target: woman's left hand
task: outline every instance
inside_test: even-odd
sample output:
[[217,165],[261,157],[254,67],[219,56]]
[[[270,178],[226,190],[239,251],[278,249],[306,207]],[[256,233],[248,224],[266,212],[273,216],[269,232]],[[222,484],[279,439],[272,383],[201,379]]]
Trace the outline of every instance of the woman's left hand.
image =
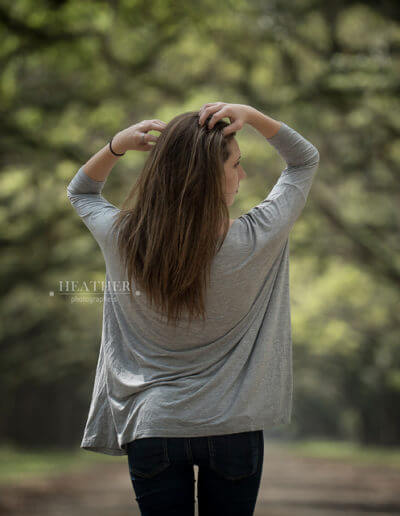
[[125,129],[117,133],[114,137],[112,143],[113,150],[118,153],[122,153],[128,150],[148,151],[152,149],[154,145],[153,145],[148,142],[157,142],[158,138],[159,137],[148,133],[152,130],[162,132],[167,124],[161,120],[156,119],[152,120],[144,120]]

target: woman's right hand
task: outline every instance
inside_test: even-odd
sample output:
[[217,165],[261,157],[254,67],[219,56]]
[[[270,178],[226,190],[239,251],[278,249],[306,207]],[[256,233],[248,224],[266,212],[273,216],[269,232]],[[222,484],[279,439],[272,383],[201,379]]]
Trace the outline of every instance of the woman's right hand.
[[247,123],[251,109],[251,106],[240,104],[232,104],[220,102],[214,103],[207,103],[203,105],[199,111],[199,125],[201,126],[211,114],[212,116],[208,123],[208,128],[212,129],[216,122],[221,119],[226,117],[230,119],[230,125],[224,128],[222,132],[224,136],[241,129]]

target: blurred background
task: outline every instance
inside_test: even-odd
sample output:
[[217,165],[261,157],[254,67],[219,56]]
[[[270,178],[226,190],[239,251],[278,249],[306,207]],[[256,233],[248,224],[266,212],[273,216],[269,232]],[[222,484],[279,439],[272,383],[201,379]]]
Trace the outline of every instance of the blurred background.
[[[143,119],[158,118],[167,122],[175,115],[217,101],[248,104],[296,129],[319,149],[320,165],[305,208],[291,233],[291,306],[294,372],[294,392],[292,424],[266,431],[264,475],[256,514],[400,514],[400,453],[400,112],[400,4],[395,1],[252,0],[244,1],[121,0],[81,2],[77,0],[1,0],[0,5],[0,189],[1,273],[0,386],[0,514],[137,514],[125,457],[113,457],[78,449],[89,407],[101,335],[102,303],[76,303],[59,292],[60,282],[104,280],[105,270],[102,252],[67,200],[66,186],[80,167],[118,131]],[[232,219],[265,199],[284,167],[284,161],[257,131],[247,125],[237,136],[247,177],[231,210]],[[129,152],[115,165],[102,194],[119,207],[146,160],[146,153]]]

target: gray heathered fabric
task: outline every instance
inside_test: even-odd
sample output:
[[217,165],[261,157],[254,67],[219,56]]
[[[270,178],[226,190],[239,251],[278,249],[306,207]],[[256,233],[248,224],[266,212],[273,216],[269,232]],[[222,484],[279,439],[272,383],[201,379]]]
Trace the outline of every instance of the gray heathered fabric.
[[126,281],[115,246],[115,234],[108,231],[119,209],[100,195],[105,181],[99,182],[88,177],[81,167],[68,185],[67,194],[71,203],[100,246],[106,263],[102,335],[91,403],[80,448],[111,455],[126,455],[125,443],[135,439],[146,437],[191,437],[253,431],[291,422],[293,381],[292,374],[292,348],[289,285],[289,233],[304,208],[319,162],[319,153],[315,146],[282,121],[280,129],[272,138],[266,139],[279,153],[287,164],[269,195],[255,207],[235,220],[212,264],[211,281],[206,299],[207,319],[205,323],[196,320],[189,327],[183,318],[176,328],[166,325],[166,316],[148,308],[143,291],[131,301],[119,282]]

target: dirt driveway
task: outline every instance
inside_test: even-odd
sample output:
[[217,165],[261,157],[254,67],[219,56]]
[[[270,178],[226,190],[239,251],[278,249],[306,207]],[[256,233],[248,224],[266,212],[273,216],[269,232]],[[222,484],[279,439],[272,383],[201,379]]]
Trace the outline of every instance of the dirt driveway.
[[[400,515],[400,469],[375,465],[355,464],[335,459],[305,458],[296,456],[272,444],[266,443],[265,448],[263,475],[255,516],[332,516],[341,514],[348,516],[371,516]],[[96,463],[91,469],[84,472],[66,474],[47,479],[27,481],[20,485],[0,486],[0,514],[14,516],[111,516],[140,516],[130,482],[127,463]],[[197,477],[197,466],[195,472]]]

